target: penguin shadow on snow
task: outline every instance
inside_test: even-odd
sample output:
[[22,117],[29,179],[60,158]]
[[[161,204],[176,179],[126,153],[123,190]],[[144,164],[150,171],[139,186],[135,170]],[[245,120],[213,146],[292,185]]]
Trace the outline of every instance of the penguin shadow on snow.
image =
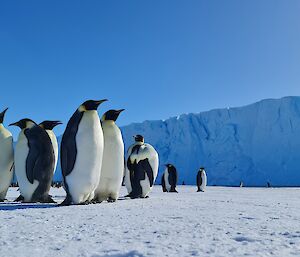
[[130,251],[132,252],[124,253],[115,254],[109,255],[111,254],[105,255],[92,255],[92,257],[144,257],[144,255],[136,251]]
[[23,209],[38,209],[53,208],[58,207],[58,205],[53,203],[26,203],[8,202],[4,202],[0,203],[0,211],[11,211]]

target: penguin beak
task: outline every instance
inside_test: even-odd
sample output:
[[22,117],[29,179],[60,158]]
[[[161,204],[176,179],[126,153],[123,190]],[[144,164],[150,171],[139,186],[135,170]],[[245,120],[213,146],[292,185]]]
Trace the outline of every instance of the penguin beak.
[[57,125],[64,124],[60,121],[54,121],[53,124],[53,128],[57,126]]
[[104,102],[109,101],[106,99],[102,99],[104,100],[97,100],[93,101],[91,108],[86,108],[89,110],[97,110],[100,104],[102,104]]
[[101,99],[103,100],[99,100],[95,101],[95,105],[98,106],[104,102],[108,101],[108,99]]
[[126,109],[119,109],[121,110],[116,110],[114,115],[113,119],[115,122],[118,118],[121,112],[122,112]]
[[63,124],[61,121],[56,121],[54,122],[55,126]]
[[7,107],[6,110],[5,108],[1,114],[1,115],[5,116],[4,115],[8,109]]
[[0,123],[3,123],[3,121],[5,114],[8,109],[7,107],[3,112],[0,113]]
[[19,126],[19,122],[17,122],[9,124],[9,126]]

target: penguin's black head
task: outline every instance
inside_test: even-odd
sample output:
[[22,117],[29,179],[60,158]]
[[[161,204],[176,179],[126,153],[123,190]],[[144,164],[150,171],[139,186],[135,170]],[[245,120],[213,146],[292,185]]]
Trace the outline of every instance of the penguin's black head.
[[120,113],[124,111],[126,109],[122,109],[118,110],[110,110],[104,113],[101,120],[103,121],[107,120],[116,121]]
[[135,142],[139,142],[144,143],[144,137],[141,135],[136,135],[134,136]]
[[17,126],[22,129],[34,127],[32,126],[36,125],[36,123],[30,119],[26,118],[25,119],[21,119],[20,121],[13,123],[9,124],[9,126]]
[[200,167],[200,169],[198,170],[203,171],[204,169],[204,167]]
[[166,167],[169,168],[173,167],[173,165],[168,163],[169,164],[165,164]]
[[97,110],[97,109],[101,103],[105,102],[106,101],[108,100],[106,99],[102,99],[104,100],[91,100],[85,101],[81,106],[80,104],[79,111],[81,112],[88,111]]
[[0,124],[3,123],[4,118],[5,114],[8,109],[7,107],[5,110],[0,113]]
[[58,121],[54,121],[46,120],[42,122],[38,125],[41,127],[46,130],[51,130],[56,126],[60,124],[62,124],[62,122]]

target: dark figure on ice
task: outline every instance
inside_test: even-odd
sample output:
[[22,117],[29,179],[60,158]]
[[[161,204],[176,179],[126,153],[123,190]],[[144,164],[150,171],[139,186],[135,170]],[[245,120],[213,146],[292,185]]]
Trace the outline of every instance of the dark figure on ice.
[[166,186],[164,178],[164,172],[161,178],[161,184],[163,192],[167,192]]
[[202,167],[201,167],[198,172],[197,175],[196,179],[197,183],[198,190],[196,191],[199,192],[204,192],[206,187],[207,181],[206,173],[204,168]]
[[178,179],[178,174],[176,169],[174,165],[170,164],[165,164],[166,168],[163,175],[162,180],[164,182],[165,188],[167,192],[174,192],[179,193],[176,191],[176,187]]

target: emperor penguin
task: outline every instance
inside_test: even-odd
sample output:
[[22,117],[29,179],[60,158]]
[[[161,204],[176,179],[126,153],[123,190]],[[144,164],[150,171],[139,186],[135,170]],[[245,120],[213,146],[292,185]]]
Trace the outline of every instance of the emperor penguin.
[[94,202],[101,202],[105,200],[109,202],[114,202],[118,199],[120,188],[121,188],[124,170],[124,145],[121,132],[117,125],[115,123],[120,113],[124,111],[124,109],[119,110],[109,110],[102,116],[101,121],[104,139],[104,145],[103,158],[101,172],[100,181],[95,191],[95,195]]
[[128,157],[127,159],[125,179],[125,185],[128,191],[128,197],[133,198],[143,198],[148,197],[148,195],[152,189],[153,186],[158,173],[158,169],[159,161],[158,154],[153,146],[144,142],[144,137],[141,135],[136,135],[134,144],[130,146],[127,152]]
[[207,182],[207,178],[205,170],[203,167],[201,167],[198,172],[197,175],[197,186],[198,188],[197,192],[204,192],[206,188]]
[[176,169],[174,165],[170,164],[165,164],[166,168],[164,172],[163,178],[165,185],[166,191],[169,192],[175,192],[177,193],[176,187],[178,179],[178,174]]
[[39,126],[33,121],[30,119],[23,119],[10,125],[21,127],[21,129],[15,149],[14,162],[16,175],[20,190],[21,198],[23,198],[25,202],[41,202],[54,203],[53,199],[49,195],[53,174],[54,163],[55,159],[53,147],[50,138],[45,130]]
[[54,152],[55,158],[55,163],[53,171],[53,175],[55,173],[57,165],[58,157],[58,145],[57,138],[53,131],[53,128],[58,125],[62,124],[62,122],[58,121],[53,121],[47,120],[40,123],[39,126],[46,130],[46,133],[47,131],[49,137],[50,137]]
[[4,201],[9,187],[12,181],[13,175],[13,138],[11,133],[4,127],[3,122],[5,114],[8,109],[7,107],[3,112],[0,113],[0,202]]
[[81,204],[89,204],[94,198],[94,193],[99,183],[101,172],[104,145],[103,134],[97,110],[100,104],[106,101],[106,99],[97,101],[93,100],[86,101],[78,107],[70,119],[68,123],[62,138],[60,151],[61,155],[61,166],[65,190],[67,194],[65,199],[60,205]]

